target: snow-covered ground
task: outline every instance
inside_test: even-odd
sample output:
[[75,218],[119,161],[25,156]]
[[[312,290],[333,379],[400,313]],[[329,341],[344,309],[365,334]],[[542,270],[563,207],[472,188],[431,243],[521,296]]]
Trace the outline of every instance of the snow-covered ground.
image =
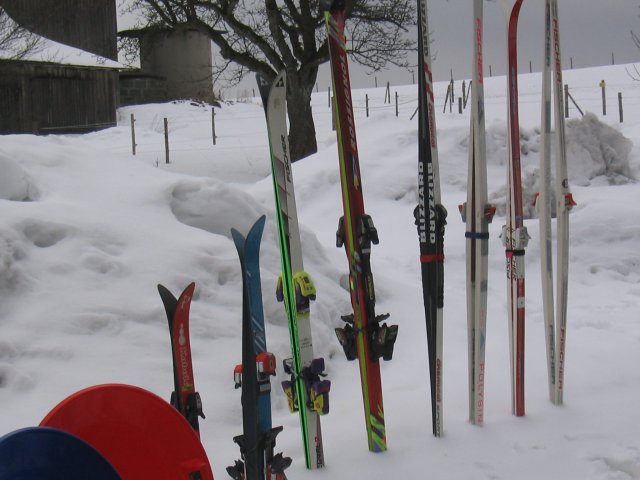
[[[330,414],[322,419],[327,467],[319,472],[305,470],[297,416],[289,413],[278,383],[285,377],[281,369],[273,383],[274,424],[286,427],[278,439],[278,450],[295,459],[287,474],[292,479],[382,479],[411,476],[454,479],[583,479],[616,480],[640,478],[640,228],[638,219],[640,164],[640,84],[630,77],[624,65],[565,72],[565,81],[582,109],[597,113],[580,118],[572,104],[568,129],[569,173],[576,205],[571,215],[570,286],[564,407],[553,406],[548,400],[540,282],[538,221],[526,221],[532,239],[527,250],[526,417],[516,419],[510,411],[505,265],[499,233],[505,217],[500,212],[491,225],[487,346],[485,427],[468,424],[464,225],[456,210],[465,198],[470,113],[441,112],[447,84],[436,84],[437,120],[443,201],[450,214],[445,236],[444,437],[436,439],[431,434],[426,337],[416,234],[412,213],[417,197],[417,118],[409,120],[417,105],[417,86],[397,86],[400,112],[383,103],[384,89],[357,90],[353,93],[366,207],[379,230],[380,242],[372,251],[379,312],[389,312],[400,328],[393,361],[381,364],[389,451],[378,455],[367,451],[357,364],[346,361],[332,330],[350,310],[349,295],[339,284],[347,268],[344,251],[335,247],[335,231],[341,211],[336,143],[326,92],[313,95],[319,153],[293,165],[306,268],[317,284],[318,298],[311,308],[316,355],[324,356],[332,385]],[[264,112],[258,98],[216,108],[217,146],[211,143],[211,108],[187,103],[139,106],[120,109],[118,127],[86,135],[0,136],[0,433],[37,424],[61,399],[89,385],[114,382],[134,384],[167,398],[173,384],[168,330],[156,283],[162,283],[176,294],[192,280],[198,284],[191,310],[191,335],[196,383],[208,418],[201,422],[202,440],[218,479],[240,454],[231,437],[241,432],[240,393],[233,388],[232,368],[240,361],[242,292],[238,258],[228,230],[233,227],[245,232],[263,212],[268,216],[261,252],[261,273],[269,349],[280,359],[288,355],[288,336],[284,312],[274,295],[279,262]],[[485,79],[489,192],[495,203],[504,202],[507,155],[505,77]],[[540,73],[519,76],[525,196],[536,193],[540,116]],[[164,163],[163,117],[168,117],[171,163]],[[606,80],[610,115],[602,117],[600,80]],[[131,156],[130,113],[136,117],[137,156]],[[617,122],[617,91],[624,95],[624,123]],[[365,117],[365,94],[369,95],[371,114]]]

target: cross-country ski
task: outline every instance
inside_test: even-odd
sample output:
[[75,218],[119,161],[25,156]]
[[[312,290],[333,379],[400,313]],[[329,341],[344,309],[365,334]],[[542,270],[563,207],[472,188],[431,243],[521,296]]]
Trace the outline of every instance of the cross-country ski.
[[468,363],[469,421],[473,424],[480,425],[484,424],[486,327],[487,317],[488,255],[489,243],[489,226],[495,213],[495,207],[488,202],[487,183],[483,58],[482,54],[483,42],[483,7],[482,0],[473,0],[473,54],[471,92],[471,123],[469,149],[467,187],[467,201],[459,207],[466,226],[466,294],[468,345]]
[[518,97],[517,32],[519,15],[523,0],[518,0],[510,7],[510,0],[500,0],[507,19],[507,47],[508,53],[507,94],[509,158],[507,164],[507,184],[506,223],[502,231],[502,240],[505,247],[508,296],[507,305],[508,311],[509,331],[512,413],[522,417],[525,413],[525,351],[525,265],[524,256],[529,237],[527,230],[524,224],[520,148],[520,132],[518,106]]
[[428,349],[431,394],[432,426],[434,436],[441,436],[443,431],[443,318],[444,296],[444,234],[447,212],[441,202],[440,184],[435,115],[427,0],[418,0],[418,58],[419,62],[418,77],[419,138],[418,143],[418,193],[419,203],[414,213],[419,236],[420,254]]
[[[540,176],[540,190],[536,205],[539,217],[540,233],[542,293],[550,400],[555,404],[563,404],[567,314],[569,245],[569,212],[575,203],[569,190],[564,113],[564,105],[559,21],[557,0],[545,0],[545,30],[541,127]],[[555,283],[553,270],[552,218],[554,211],[557,220],[556,267]],[[551,154],[552,139],[555,150],[555,177],[552,177]],[[557,291],[554,301],[554,283]],[[555,131],[552,131],[552,118],[554,122]]]

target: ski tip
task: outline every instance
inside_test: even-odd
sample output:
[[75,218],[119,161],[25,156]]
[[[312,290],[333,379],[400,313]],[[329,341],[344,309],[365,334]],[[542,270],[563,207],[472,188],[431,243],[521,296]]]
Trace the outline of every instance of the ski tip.
[[240,252],[244,252],[246,242],[249,238],[256,237],[261,237],[263,232],[266,219],[266,215],[263,215],[258,218],[249,231],[245,238],[239,231],[234,228],[231,229],[231,234],[234,242],[239,253]]
[[170,325],[171,325],[177,306],[178,302],[176,298],[167,288],[160,284],[158,284],[157,287],[159,293]]
[[233,227],[231,230],[231,235],[236,247],[241,252],[244,248],[245,239],[243,235],[237,230]]
[[271,90],[272,80],[262,73],[258,72],[256,74],[256,80],[261,98],[263,103],[263,107],[266,112],[270,88]]
[[264,229],[264,228],[266,221],[266,215],[261,215],[258,219],[254,224],[251,230],[252,231],[260,232],[260,235]]

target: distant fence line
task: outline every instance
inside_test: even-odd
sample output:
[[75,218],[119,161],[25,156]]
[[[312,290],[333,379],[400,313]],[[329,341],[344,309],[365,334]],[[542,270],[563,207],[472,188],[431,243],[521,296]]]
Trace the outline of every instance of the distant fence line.
[[[354,111],[364,111],[366,117],[384,112],[393,112],[399,119],[401,107],[418,105],[418,94],[402,99],[397,90],[393,91],[389,81],[380,95],[372,95],[368,92],[364,94],[364,105],[360,103],[353,105]],[[462,80],[458,89],[460,94],[456,96],[455,81],[449,82],[443,104],[443,115],[448,109],[450,114],[454,114],[453,107],[457,105],[457,114],[462,114],[466,111],[473,83]],[[586,102],[593,108],[593,97],[586,101],[580,96],[586,91],[585,86],[578,89],[580,94],[577,98],[572,94],[569,85],[565,84],[563,92],[564,100],[565,117],[569,118],[572,110],[576,111],[581,115],[585,115],[581,104]],[[159,148],[153,151],[159,154],[162,150],[160,142],[141,144],[137,143],[135,130],[136,118],[132,112],[130,118],[132,155],[136,155],[137,147],[154,145]],[[215,109],[211,107],[211,143],[209,148],[173,149],[177,152],[209,150],[213,146],[217,146],[216,122],[221,122],[216,117]],[[164,142],[165,163],[170,163],[170,140],[169,117],[163,117],[162,122]],[[606,83],[603,79],[599,85],[592,88],[601,88],[602,115],[607,116],[606,91]],[[621,124],[624,119],[622,92],[617,92],[618,112],[618,119]],[[332,103],[331,87],[327,88],[328,109],[334,117],[334,110]],[[413,120],[418,110],[417,106],[412,109],[412,115],[408,116],[408,120]],[[237,120],[255,118],[255,116],[250,115],[233,118]],[[160,119],[153,120],[156,129],[160,129]],[[252,148],[244,143],[242,146],[231,146],[231,148]],[[175,119],[188,117],[184,115],[174,116]],[[182,140],[174,143],[179,144],[186,141]],[[230,148],[229,145],[222,148]],[[637,98],[631,96],[632,100]],[[361,98],[356,95],[356,99]]]

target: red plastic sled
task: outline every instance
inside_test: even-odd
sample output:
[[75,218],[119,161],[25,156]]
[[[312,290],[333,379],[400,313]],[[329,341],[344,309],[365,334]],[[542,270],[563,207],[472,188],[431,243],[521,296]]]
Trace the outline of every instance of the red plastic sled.
[[213,480],[213,474],[205,451],[197,435],[180,413],[167,402],[149,391],[129,385],[107,384],[87,388],[68,397],[55,407],[39,425],[57,428],[68,432],[84,440],[105,456],[125,480],[153,479],[158,480]]

